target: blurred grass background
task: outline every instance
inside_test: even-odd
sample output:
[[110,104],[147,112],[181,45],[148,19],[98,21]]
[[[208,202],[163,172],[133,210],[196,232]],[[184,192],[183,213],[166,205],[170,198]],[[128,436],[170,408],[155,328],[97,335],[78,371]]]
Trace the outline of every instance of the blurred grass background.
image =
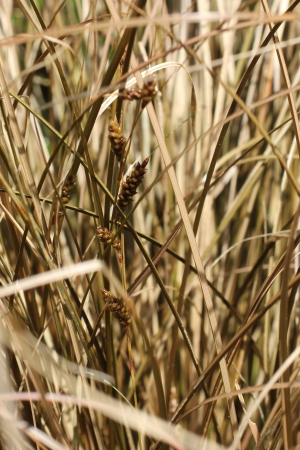
[[[299,175],[300,131],[298,118],[299,60],[299,1],[212,1],[202,0],[70,1],[0,1],[0,83],[1,95],[0,172],[0,276],[1,318],[0,449],[117,449],[200,448],[207,437],[211,445],[248,449],[286,449],[300,445],[299,422],[299,280]],[[127,209],[116,206],[121,182],[149,156],[146,175]],[[114,138],[107,129],[116,116],[119,127],[118,136],[126,139],[125,153],[118,161],[111,147]],[[155,83],[155,93],[146,105],[142,100],[148,81]],[[118,313],[107,301],[102,289],[109,290],[118,301]],[[109,242],[97,238],[97,229],[107,228],[113,236]],[[34,275],[40,275],[35,285],[27,287],[22,283]],[[55,275],[60,267],[69,267],[64,275]],[[112,247],[118,242],[119,255]],[[170,422],[177,425],[175,429],[166,426]]]

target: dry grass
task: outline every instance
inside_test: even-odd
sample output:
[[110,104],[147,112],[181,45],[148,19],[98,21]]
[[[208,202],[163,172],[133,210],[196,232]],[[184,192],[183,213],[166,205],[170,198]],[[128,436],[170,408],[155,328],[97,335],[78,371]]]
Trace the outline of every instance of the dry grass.
[[0,295],[1,323],[0,449],[75,449],[95,450],[200,449],[208,438],[210,448],[277,450],[300,446],[299,345],[300,298],[299,294],[300,196],[299,159],[300,152],[299,101],[299,1],[165,1],[151,0],[91,2],[78,1],[60,2],[1,2],[0,6],[0,78],[1,100],[0,169]]

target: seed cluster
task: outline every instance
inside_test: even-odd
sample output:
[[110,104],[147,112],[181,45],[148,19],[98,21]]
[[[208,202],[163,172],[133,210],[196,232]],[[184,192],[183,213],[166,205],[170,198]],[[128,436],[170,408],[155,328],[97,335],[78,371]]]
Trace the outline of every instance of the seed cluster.
[[154,98],[157,93],[155,89],[155,84],[154,80],[149,80],[144,83],[144,84],[142,89],[136,88],[129,88],[124,90],[121,95],[126,99],[130,101],[142,99],[142,108],[143,108]]
[[122,181],[121,188],[117,201],[118,206],[123,210],[127,207],[129,203],[133,201],[133,197],[137,192],[137,188],[142,182],[147,171],[146,167],[149,161],[149,156],[141,163],[137,162],[135,169],[131,172],[129,176],[126,177],[126,181]]
[[103,296],[104,300],[107,304],[107,308],[119,321],[122,326],[126,328],[131,324],[131,315],[123,300],[122,299],[115,296],[109,291],[105,289],[101,289]]
[[62,199],[63,204],[67,204],[71,198],[74,192],[76,183],[76,175],[70,173],[67,177],[64,183],[62,190],[61,201]]
[[[65,181],[62,189],[61,200],[64,205],[68,204],[74,192],[76,183],[76,175],[71,173],[70,172]],[[60,217],[64,216],[64,212],[61,210],[59,210],[58,215]]]
[[114,234],[107,229],[108,228],[103,228],[99,225],[97,228],[97,236],[100,241],[107,245],[108,245],[113,241],[112,246],[117,252],[119,261],[122,262],[121,241],[117,238],[113,240]]
[[116,157],[119,162],[122,160],[124,153],[127,140],[126,139],[123,134],[123,129],[121,125],[118,121],[116,115],[113,120],[110,120],[108,129],[109,133],[108,137],[111,143],[113,152],[115,153]]

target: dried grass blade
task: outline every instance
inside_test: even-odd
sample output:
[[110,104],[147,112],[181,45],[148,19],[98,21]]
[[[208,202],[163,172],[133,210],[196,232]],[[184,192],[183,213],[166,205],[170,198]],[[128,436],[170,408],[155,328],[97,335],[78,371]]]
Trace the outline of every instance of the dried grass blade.
[[[248,416],[247,410],[243,395],[240,393],[238,393],[238,397],[244,413],[245,415],[248,419],[249,429],[250,427],[254,440],[257,445],[260,440],[260,434],[257,426]],[[235,386],[237,391],[240,391],[240,387],[238,382],[236,380],[235,382]],[[264,446],[262,443],[258,446],[258,450],[264,450]]]
[[[172,165],[168,171],[170,179],[179,208],[180,212],[186,231],[188,239],[195,263],[198,277],[203,293],[208,313],[217,353],[221,351],[223,345],[220,334],[212,300],[198,248],[195,237],[184,200],[176,177],[175,171]],[[172,163],[167,149],[163,135],[152,104],[147,105],[147,110],[161,151],[164,162],[166,166]],[[226,392],[230,392],[231,390],[228,371],[225,359],[220,360],[220,367],[223,381]],[[233,402],[229,401],[229,408],[234,427],[235,429],[237,425],[237,420]]]

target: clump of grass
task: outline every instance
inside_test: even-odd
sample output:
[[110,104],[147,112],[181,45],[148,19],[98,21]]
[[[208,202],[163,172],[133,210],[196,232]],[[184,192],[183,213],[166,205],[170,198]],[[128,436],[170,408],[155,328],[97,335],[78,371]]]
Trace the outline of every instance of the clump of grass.
[[209,448],[286,449],[299,445],[299,243],[299,180],[300,130],[298,120],[299,57],[297,48],[299,1],[292,2],[284,13],[280,2],[182,2],[137,0],[133,3],[121,2],[30,2],[3,4],[1,12],[0,83],[1,94],[0,171],[0,312],[1,378],[0,449],[100,449],[119,450],[172,448],[194,450],[209,440]]

